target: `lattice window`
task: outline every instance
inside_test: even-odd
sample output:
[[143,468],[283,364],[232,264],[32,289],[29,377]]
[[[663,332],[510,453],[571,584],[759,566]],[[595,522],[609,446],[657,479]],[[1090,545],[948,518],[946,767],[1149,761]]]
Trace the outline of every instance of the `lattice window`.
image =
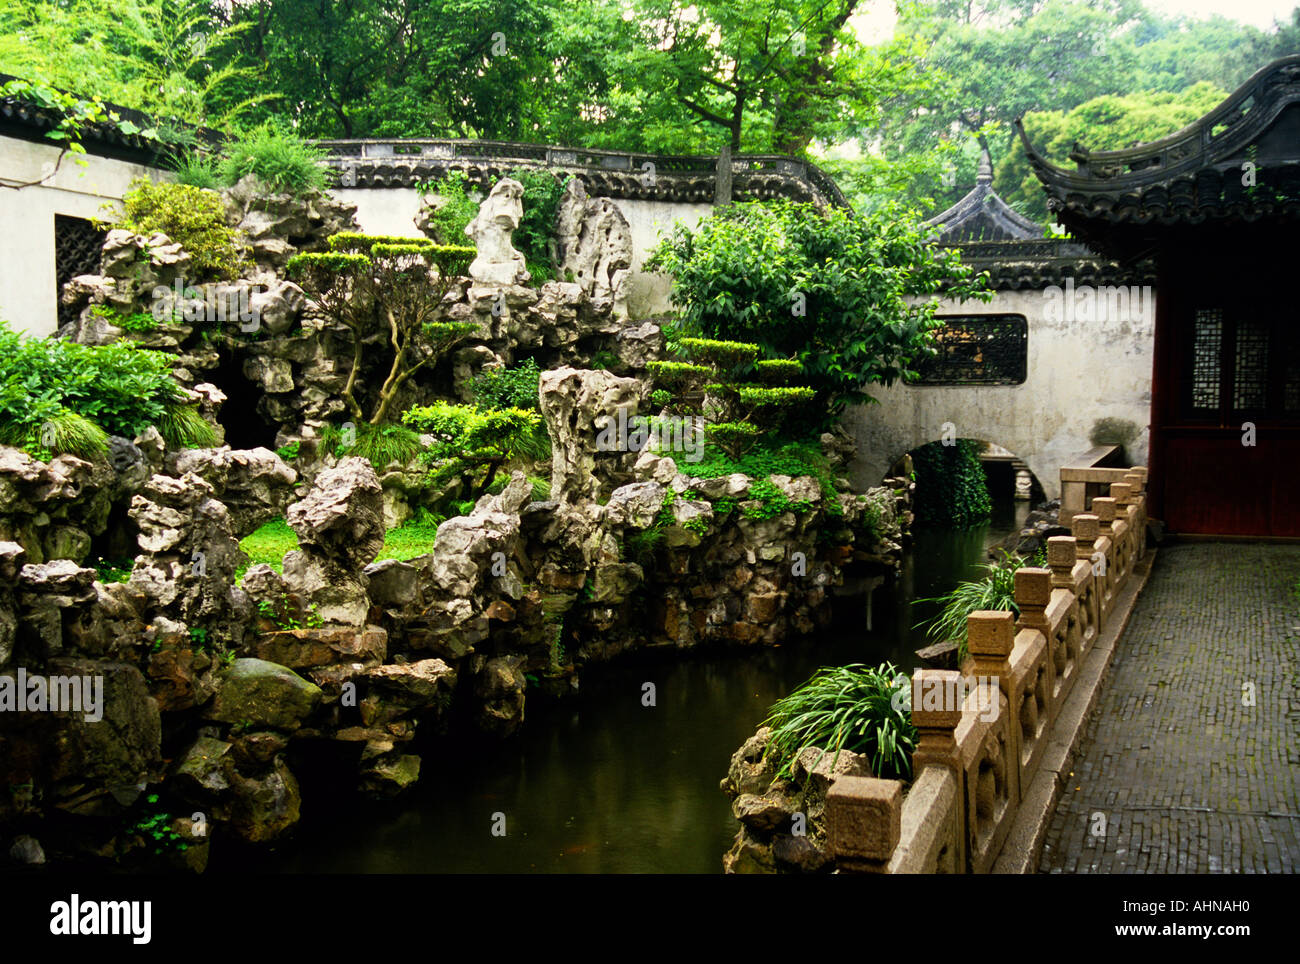
[[1220,408],[1221,357],[1224,321],[1222,309],[1199,309],[1195,314],[1192,365],[1190,381],[1191,408],[1216,411]]
[[934,342],[939,354],[923,361],[918,368],[921,384],[936,385],[988,384],[1011,385],[1024,383],[1027,376],[1027,321],[1022,315],[981,315],[944,317],[944,327],[936,330]]
[[74,320],[77,312],[63,305],[61,299],[64,285],[74,277],[84,274],[92,274],[98,271],[102,246],[106,235],[105,231],[97,229],[91,221],[80,218],[56,214],[54,220],[56,275],[56,302],[58,306],[58,322],[60,326]]
[[1241,319],[1236,324],[1233,393],[1233,409],[1240,411],[1258,410],[1267,407],[1268,385],[1269,329],[1261,321]]

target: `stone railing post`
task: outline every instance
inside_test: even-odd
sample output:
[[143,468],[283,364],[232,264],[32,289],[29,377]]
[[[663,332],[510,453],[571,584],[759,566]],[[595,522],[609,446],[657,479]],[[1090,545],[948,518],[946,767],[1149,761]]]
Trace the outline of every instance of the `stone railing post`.
[[1100,526],[1098,517],[1094,514],[1088,513],[1074,515],[1071,521],[1071,527],[1077,546],[1077,558],[1088,561],[1094,568],[1097,561],[1094,557],[1096,551],[1095,544],[1100,535]]
[[1051,601],[1052,583],[1052,571],[1048,569],[1026,567],[1016,570],[1014,574],[1014,590],[1016,602],[1020,610],[1019,628],[1037,629],[1050,639],[1052,629],[1044,611]]
[[1073,592],[1075,587],[1073,572],[1079,557],[1077,539],[1072,536],[1052,536],[1047,539],[1047,564],[1052,573],[1051,582],[1053,588],[1063,588]]
[[961,696],[964,690],[963,676],[958,672],[950,670],[929,670],[919,669],[914,672],[912,680],[912,720],[918,731],[918,742],[913,754],[913,774],[919,773],[926,764],[934,763],[950,767],[960,772],[957,746],[954,733],[962,718],[963,710]]
[[830,785],[825,802],[825,822],[827,830],[827,844],[839,871],[853,873],[884,873],[901,839],[902,785],[900,781],[854,776],[840,776]]
[[1010,667],[1009,658],[1014,645],[1015,629],[1014,614],[1008,611],[975,611],[968,616],[968,649],[971,655],[974,675],[994,678],[999,681],[999,688],[1005,692],[1009,683]]
[[1014,577],[1014,590],[1016,603],[1020,610],[1018,630],[1034,630],[1042,634],[1046,642],[1044,668],[1045,678],[1045,692],[1048,698],[1047,710],[1049,727],[1054,720],[1058,708],[1055,699],[1057,691],[1057,671],[1055,655],[1055,631],[1045,611],[1052,600],[1051,569],[1027,567],[1016,570]]

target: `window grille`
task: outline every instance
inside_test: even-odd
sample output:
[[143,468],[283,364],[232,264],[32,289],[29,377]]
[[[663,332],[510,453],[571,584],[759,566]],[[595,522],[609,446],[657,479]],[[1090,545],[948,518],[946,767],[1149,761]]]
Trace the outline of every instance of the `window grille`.
[[1014,385],[1023,383],[1027,376],[1027,321],[1023,315],[978,315],[940,318],[946,324],[934,332],[934,344],[937,354],[922,361],[918,368],[921,385]]

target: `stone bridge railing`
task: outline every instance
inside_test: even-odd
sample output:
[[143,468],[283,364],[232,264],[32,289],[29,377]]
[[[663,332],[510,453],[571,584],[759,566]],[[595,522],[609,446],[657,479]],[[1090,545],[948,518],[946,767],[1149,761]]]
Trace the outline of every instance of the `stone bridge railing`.
[[847,207],[845,197],[831,178],[810,162],[789,156],[738,154],[730,157],[661,155],[492,141],[433,139],[322,140],[316,143],[326,154],[326,163],[338,172],[342,188],[409,188],[458,170],[482,187],[492,178],[515,168],[530,167],[568,172],[580,176],[591,195],[637,200],[712,204],[718,199],[759,200],[786,198]]
[[1092,652],[1115,609],[1116,601],[1145,552],[1146,468],[1092,468],[1092,484],[1108,486],[1109,494],[1087,497],[1071,520],[1073,535],[1049,538],[1047,568],[1022,568],[1015,572],[1015,598],[1021,614],[988,611],[971,614],[968,621],[969,658],[961,671],[917,670],[912,679],[912,717],[920,736],[913,758],[914,781],[905,794],[903,782],[842,775],[830,788],[826,803],[828,845],[841,871],[881,873],[985,873],[991,870],[1040,769],[1061,710],[1080,677],[1084,659]]

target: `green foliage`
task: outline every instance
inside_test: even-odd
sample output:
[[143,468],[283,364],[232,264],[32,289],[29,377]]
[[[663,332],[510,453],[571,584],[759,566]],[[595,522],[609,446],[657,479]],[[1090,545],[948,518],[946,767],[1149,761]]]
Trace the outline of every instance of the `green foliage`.
[[91,306],[90,310],[92,314],[104,318],[111,324],[125,331],[133,333],[148,333],[157,329],[158,323],[151,313],[145,312],[138,312],[127,315],[120,310],[104,304],[96,304]]
[[799,377],[802,373],[803,367],[799,361],[792,359],[763,359],[754,363],[754,370],[756,377],[763,381],[773,383],[784,383]]
[[912,454],[916,481],[914,511],[917,524],[961,528],[965,528],[985,522],[991,514],[992,504],[979,454],[979,443],[970,439],[956,439],[951,445],[936,441],[914,450]]
[[477,214],[478,206],[469,195],[470,183],[462,171],[451,171],[442,179],[417,185],[417,189],[421,194],[436,194],[440,201],[428,218],[435,241],[447,245],[463,244],[466,237],[465,229]]
[[323,152],[296,135],[272,123],[263,123],[225,146],[219,165],[220,174],[226,184],[232,185],[251,173],[274,192],[300,196],[325,190],[330,184],[329,172],[322,164]]
[[772,406],[787,407],[811,401],[815,396],[815,391],[808,387],[774,387],[738,386],[734,389],[741,402],[758,406]]
[[927,634],[933,642],[957,641],[959,666],[967,657],[967,618],[971,613],[982,610],[1009,611],[1020,615],[1014,596],[1014,571],[1023,563],[1019,557],[1003,551],[999,560],[984,566],[986,575],[978,579],[959,583],[953,590],[942,596],[915,600],[914,603],[940,603],[941,609],[928,626]]
[[276,453],[284,462],[291,462],[297,459],[301,443],[295,440],[277,449]]
[[195,150],[179,150],[171,153],[167,159],[167,165],[175,172],[178,183],[202,189],[215,191],[225,186],[217,158],[210,154]]
[[[793,764],[802,748],[815,747],[837,756],[843,750],[869,755],[874,775],[883,779],[911,779],[911,754],[919,737],[910,717],[910,681],[889,662],[874,668],[861,664],[822,668],[799,687],[773,705],[764,724],[773,728],[764,755],[779,766],[778,775],[789,778]],[[906,693],[899,710],[894,708],[895,693]]]
[[566,183],[547,171],[531,169],[517,169],[505,175],[521,183],[523,190],[521,201],[523,212],[518,229],[513,233],[512,243],[524,256],[535,286],[553,277],[555,265],[552,251],[558,206]]
[[[809,476],[817,479],[822,491],[826,511],[834,516],[840,512],[829,462],[815,441],[779,444],[760,443],[736,458],[720,446],[706,444],[700,460],[695,462],[682,461],[678,466],[679,475],[701,479],[723,477],[738,473],[747,475],[756,480],[751,487],[748,499],[760,502],[759,506],[746,506],[742,513],[749,518],[772,518],[788,511],[803,513],[811,510],[811,505],[803,501],[791,502],[769,479],[770,475]],[[715,514],[725,502],[728,512],[738,507],[729,499],[714,503]],[[706,439],[717,426],[710,425],[706,431]]]
[[673,387],[679,390],[692,385],[713,374],[713,370],[707,366],[685,362],[671,361],[652,361],[647,364],[648,370],[657,383]]
[[184,852],[189,846],[171,826],[174,819],[171,814],[154,809],[160,800],[158,794],[148,794],[145,798],[145,803],[150,809],[127,826],[126,832],[143,838],[147,846],[152,847],[153,855],[161,855],[165,850],[172,849]]
[[668,405],[672,399],[672,393],[663,389],[656,389],[651,392],[651,401],[654,406],[658,408],[662,408]]
[[378,472],[383,472],[390,464],[407,465],[414,461],[422,452],[419,434],[406,426],[394,424],[375,426],[364,423],[359,426],[354,443],[350,446],[340,445],[338,454],[366,458]]
[[471,389],[475,406],[481,410],[497,410],[513,408],[537,410],[539,405],[540,370],[536,361],[530,357],[510,368],[492,368],[481,371],[471,379]]
[[757,344],[761,358],[797,360],[802,367],[802,381],[817,392],[818,427],[828,424],[848,402],[869,400],[868,387],[915,375],[911,366],[927,351],[937,302],[924,296],[945,288],[957,298],[973,296],[976,288],[969,269],[960,265],[954,252],[937,250],[927,239],[929,230],[908,212],[893,208],[862,216],[840,209],[820,211],[814,205],[783,202],[735,203],[702,220],[694,232],[680,224],[661,243],[647,267],[673,274],[674,298],[683,310],[678,324],[684,335]]
[[[240,549],[249,556],[249,563],[237,570],[237,578],[241,579],[249,566],[262,563],[268,564],[278,572],[282,571],[283,557],[289,552],[300,548],[296,534],[282,518],[268,522],[240,541]],[[437,527],[445,519],[426,510],[422,512],[417,510],[414,516],[402,525],[387,531],[383,547],[376,560],[389,559],[405,560],[431,551],[435,540]],[[282,620],[287,617],[288,609],[271,606],[273,619]]]
[[713,442],[733,459],[738,459],[762,434],[760,427],[747,422],[720,422],[706,425],[705,430],[706,439]]
[[735,368],[754,361],[759,353],[759,346],[755,344],[706,338],[682,337],[677,341],[680,349],[693,358],[719,369]]
[[110,559],[99,557],[89,563],[97,572],[96,580],[105,584],[114,583],[123,583],[129,580],[134,564],[133,558],[129,557]]
[[331,252],[308,252],[296,254],[289,258],[286,267],[286,273],[289,278],[302,279],[313,273],[333,275],[340,275],[351,272],[361,272],[371,268],[372,261],[366,254]]
[[191,256],[194,269],[198,274],[223,279],[232,279],[238,276],[244,264],[243,255],[237,245],[237,232],[226,223],[224,202],[219,194],[186,184],[151,181],[143,178],[135,180],[123,199],[125,214],[120,227],[145,236],[160,232],[181,245]]
[[172,377],[170,356],[119,342],[102,346],[83,345],[62,339],[44,339],[21,336],[0,322],[0,442],[21,447],[41,459],[62,451],[90,458],[106,452],[108,434],[130,438],[155,425],[172,446],[204,446],[216,443],[213,429],[185,399],[182,390]]
[[473,406],[438,401],[431,405],[412,408],[403,415],[402,422],[422,434],[432,435],[435,441],[423,455],[431,465],[430,484],[440,488],[454,478],[463,475],[474,476],[481,470],[483,474],[472,492],[475,498],[487,491],[501,467],[515,460],[544,458],[550,447],[541,416],[536,410],[513,408],[481,410]]

